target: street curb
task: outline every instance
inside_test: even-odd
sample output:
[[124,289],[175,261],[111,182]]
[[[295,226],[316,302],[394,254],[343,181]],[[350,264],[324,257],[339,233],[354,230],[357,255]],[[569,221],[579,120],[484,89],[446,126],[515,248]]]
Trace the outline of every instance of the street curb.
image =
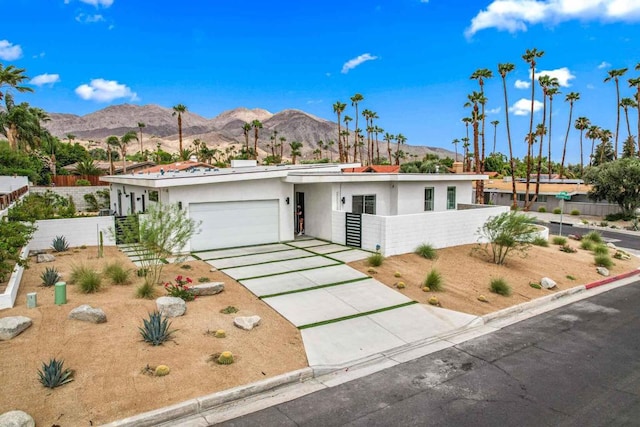
[[632,271],[615,276],[609,277],[605,279],[584,285],[587,290],[613,282],[622,279],[634,276],[640,274],[640,269]]
[[286,385],[304,381],[313,378],[314,374],[312,368],[304,368],[267,379],[203,396],[151,411],[143,413],[103,425],[107,427],[148,427],[166,423],[186,417],[195,416],[224,404],[245,398]]

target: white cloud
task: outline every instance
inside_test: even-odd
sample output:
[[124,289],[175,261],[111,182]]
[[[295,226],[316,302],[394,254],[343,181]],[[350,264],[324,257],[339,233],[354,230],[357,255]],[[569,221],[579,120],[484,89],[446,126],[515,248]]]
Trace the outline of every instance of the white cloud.
[[[509,109],[509,111],[517,116],[522,116],[529,115],[531,110],[531,100],[523,98],[513,104]],[[534,112],[537,112],[543,108],[543,103],[534,99]]]
[[60,77],[59,74],[50,74],[46,73],[36,76],[31,79],[29,83],[33,85],[39,86],[48,85],[52,85],[60,81]]
[[355,58],[351,59],[344,64],[341,71],[344,74],[348,73],[350,70],[355,68],[364,62],[378,59],[378,56],[373,56],[369,53],[365,53]]
[[527,26],[543,23],[555,24],[574,19],[585,21],[601,21],[608,22],[615,21],[636,22],[640,20],[640,2],[636,0],[493,0],[485,10],[481,10],[471,21],[470,26],[464,31],[467,37],[473,36],[476,32],[493,27],[499,30],[505,30],[511,33],[527,30]]
[[78,22],[85,23],[94,23],[101,22],[105,21],[104,17],[100,14],[95,14],[89,15],[82,13],[81,13],[76,16],[75,20]]
[[515,88],[520,89],[526,89],[530,88],[530,81],[516,80],[515,84]]
[[18,59],[22,57],[22,49],[20,45],[14,45],[7,40],[0,40],[0,59],[7,60],[5,61],[10,61]]
[[600,63],[597,68],[599,69],[603,69],[611,67],[611,64],[605,61],[604,61]]
[[99,78],[100,79],[92,79],[90,83],[79,86],[75,89],[75,93],[81,98],[85,100],[92,100],[102,102],[109,102],[115,99],[122,98],[128,98],[132,101],[138,100],[137,94],[124,84],[120,84],[116,81],[110,81]]
[[501,109],[501,107],[497,107],[495,108],[486,110],[485,113],[489,115],[496,114],[500,113]]
[[95,6],[96,8],[101,6],[105,8],[109,7],[113,4],[114,0],[79,0],[83,3]]
[[575,79],[575,75],[571,74],[570,70],[566,66],[558,69],[552,70],[542,71],[535,73],[535,77],[536,81],[541,75],[547,75],[552,78],[556,78],[558,80],[558,84],[562,87],[569,87],[570,85],[569,80]]

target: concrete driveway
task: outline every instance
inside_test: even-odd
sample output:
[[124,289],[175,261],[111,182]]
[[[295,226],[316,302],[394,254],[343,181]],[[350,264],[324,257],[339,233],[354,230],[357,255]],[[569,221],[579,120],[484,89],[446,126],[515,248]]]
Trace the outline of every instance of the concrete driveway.
[[444,309],[418,304],[401,293],[350,267],[344,263],[367,258],[371,253],[316,239],[310,238],[283,243],[198,252],[193,254],[235,279],[301,330],[302,337],[310,366],[316,368],[338,368],[404,346],[464,327],[474,321],[477,317]]

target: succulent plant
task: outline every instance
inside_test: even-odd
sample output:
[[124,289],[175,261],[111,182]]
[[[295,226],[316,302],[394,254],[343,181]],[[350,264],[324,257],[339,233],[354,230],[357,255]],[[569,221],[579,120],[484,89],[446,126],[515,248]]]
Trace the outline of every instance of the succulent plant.
[[60,279],[61,277],[59,273],[55,267],[46,267],[42,273],[40,277],[42,281],[42,285],[46,287],[54,286]]
[[69,244],[64,236],[57,236],[53,239],[52,244],[52,248],[57,252],[63,252],[68,250],[69,246]]
[[172,330],[169,330],[171,324],[166,317],[164,317],[157,311],[149,313],[149,319],[143,319],[144,326],[139,328],[141,334],[144,341],[149,343],[154,346],[157,346],[170,339],[172,334],[176,331]]
[[377,272],[377,270],[375,268],[371,267],[369,268],[368,268],[367,272],[370,274],[376,274]]
[[236,307],[232,306],[228,306],[225,308],[220,310],[220,313],[225,314],[231,314],[235,313],[239,311]]
[[220,355],[217,360],[218,364],[228,365],[233,363],[234,361],[233,354],[229,351],[225,351],[220,354]]
[[404,289],[406,286],[407,285],[403,282],[401,281],[397,283],[396,286],[399,289]]
[[479,295],[477,298],[478,301],[487,303],[488,302],[489,302],[485,295]]
[[426,286],[423,286],[422,289],[423,292],[429,292],[431,291],[430,287]]
[[49,360],[49,365],[43,362],[42,369],[38,371],[39,380],[45,387],[54,388],[65,384],[72,381],[74,372],[69,369],[63,369],[63,360],[57,360],[53,358]]
[[394,274],[394,277],[398,278],[402,277],[402,274],[400,272],[396,271]]
[[540,289],[543,287],[538,283],[534,282],[530,282],[532,283],[529,283],[529,286],[535,289]]
[[224,338],[226,337],[226,333],[225,330],[221,329],[219,329],[214,332],[214,337],[217,338]]
[[441,305],[437,297],[433,296],[429,298],[428,302],[430,305],[439,306]]
[[158,365],[155,369],[154,374],[157,376],[165,376],[169,374],[170,372],[170,368],[166,365]]

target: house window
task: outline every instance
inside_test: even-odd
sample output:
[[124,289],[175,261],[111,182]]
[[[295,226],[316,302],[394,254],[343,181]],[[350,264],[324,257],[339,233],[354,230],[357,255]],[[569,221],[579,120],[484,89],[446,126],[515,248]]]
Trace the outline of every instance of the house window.
[[376,215],[376,195],[353,195],[352,198],[352,213],[363,214],[361,213]]
[[447,210],[456,209],[456,187],[454,186],[449,186],[451,187],[447,187]]
[[150,190],[149,193],[149,201],[156,202],[158,202],[159,198],[159,194],[158,191],[154,190]]
[[426,189],[425,187],[424,198],[424,211],[433,211],[434,209],[434,188],[432,187],[427,187]]

